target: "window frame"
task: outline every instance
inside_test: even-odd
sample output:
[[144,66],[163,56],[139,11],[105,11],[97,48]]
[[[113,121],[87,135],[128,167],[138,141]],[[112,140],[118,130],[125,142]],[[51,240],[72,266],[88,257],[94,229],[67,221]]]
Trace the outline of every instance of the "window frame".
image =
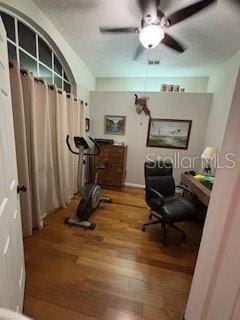
[[[64,81],[70,86],[70,93],[73,93],[74,84],[64,78],[64,72],[69,80],[70,78],[66,69],[59,56],[53,48],[53,47],[45,37],[33,26],[27,21],[20,16],[13,12],[0,5],[0,11],[10,16],[14,19],[15,35],[15,42],[7,37],[7,42],[11,44],[15,47],[16,51],[17,61],[20,66],[20,52],[22,52],[28,56],[36,62],[37,68],[37,72],[36,76],[41,78],[40,73],[40,65],[46,68],[52,75],[52,82],[47,84],[54,85],[54,75],[61,79],[61,88],[57,88],[64,90]],[[18,21],[24,24],[31,30],[35,33],[36,49],[36,57],[30,53],[20,46],[19,41],[18,25]],[[39,59],[39,37],[43,40],[49,48],[51,52],[52,58],[51,68]],[[55,72],[54,65],[54,57],[55,55],[61,65],[62,69],[62,74]]]

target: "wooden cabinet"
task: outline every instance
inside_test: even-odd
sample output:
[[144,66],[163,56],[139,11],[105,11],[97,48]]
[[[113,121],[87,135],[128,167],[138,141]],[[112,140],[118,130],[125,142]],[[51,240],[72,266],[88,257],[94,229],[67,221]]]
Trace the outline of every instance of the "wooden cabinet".
[[95,166],[106,165],[107,168],[103,170],[100,170],[99,175],[99,184],[103,186],[110,187],[122,187],[124,184],[126,173],[127,146],[111,145],[107,145],[101,144],[101,151],[99,155],[95,157]]

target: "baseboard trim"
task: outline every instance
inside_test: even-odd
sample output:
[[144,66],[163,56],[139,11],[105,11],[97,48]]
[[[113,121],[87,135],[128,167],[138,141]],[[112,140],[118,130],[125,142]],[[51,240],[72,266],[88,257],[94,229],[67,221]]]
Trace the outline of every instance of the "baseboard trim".
[[128,183],[123,184],[126,186],[138,188],[145,189],[145,185],[140,184]]

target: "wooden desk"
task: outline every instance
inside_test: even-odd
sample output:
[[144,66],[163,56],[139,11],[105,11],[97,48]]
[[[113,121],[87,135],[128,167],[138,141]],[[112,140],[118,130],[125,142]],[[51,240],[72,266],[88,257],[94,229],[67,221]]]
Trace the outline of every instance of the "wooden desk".
[[193,177],[193,176],[182,173],[181,176],[181,182],[182,184],[187,186],[193,194],[207,206],[208,206],[211,195],[211,190],[206,187],[199,181]]

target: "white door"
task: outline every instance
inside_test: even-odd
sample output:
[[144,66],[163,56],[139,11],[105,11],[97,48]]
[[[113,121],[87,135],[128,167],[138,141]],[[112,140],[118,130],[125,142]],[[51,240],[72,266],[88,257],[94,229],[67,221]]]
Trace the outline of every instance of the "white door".
[[23,303],[25,276],[23,245],[21,219],[19,197],[17,192],[18,188],[17,168],[16,161],[15,144],[13,122],[10,85],[7,49],[7,44],[6,35],[2,21],[0,16],[0,306],[21,312],[22,311]]
[[[239,142],[240,132],[240,68],[233,97],[223,144],[221,149],[220,160],[220,166],[222,167],[217,169],[215,182],[211,197],[201,243],[199,254],[185,316],[186,320],[240,320],[240,254],[239,252],[240,242],[240,146]],[[229,159],[234,160],[233,164]]]

